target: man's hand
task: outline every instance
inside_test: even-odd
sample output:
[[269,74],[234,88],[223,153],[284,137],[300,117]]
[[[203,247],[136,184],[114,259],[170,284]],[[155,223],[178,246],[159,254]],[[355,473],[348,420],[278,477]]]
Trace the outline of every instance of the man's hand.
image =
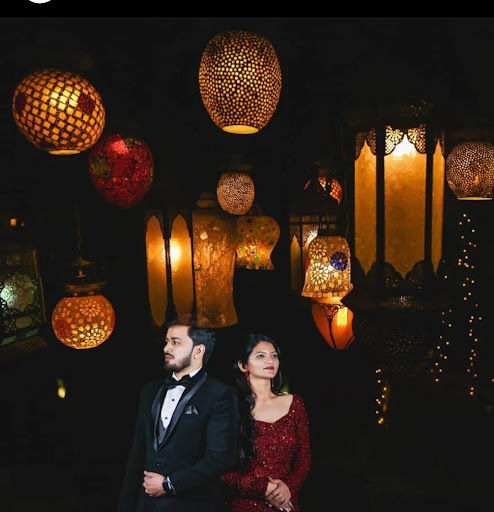
[[154,472],[144,471],[144,475],[143,486],[145,489],[145,493],[149,496],[157,498],[165,495],[166,494],[163,488],[163,482],[165,478],[163,475]]
[[[268,487],[266,491],[266,500],[269,504],[271,506],[279,510],[291,511],[293,509],[293,505],[291,503],[291,493],[288,487],[282,480],[269,477],[269,482]],[[270,484],[274,484],[276,486],[270,490]]]

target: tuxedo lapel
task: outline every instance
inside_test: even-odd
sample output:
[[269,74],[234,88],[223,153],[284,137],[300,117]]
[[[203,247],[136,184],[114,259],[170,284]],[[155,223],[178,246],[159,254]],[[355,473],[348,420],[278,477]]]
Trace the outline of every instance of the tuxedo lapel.
[[158,448],[157,429],[157,423],[160,418],[160,407],[164,393],[166,392],[165,389],[164,382],[158,389],[153,400],[151,408],[151,413],[153,432],[153,445],[156,452]]
[[[175,427],[180,417],[184,411],[188,403],[207,379],[207,373],[204,374],[198,381],[182,398],[178,404],[172,416],[170,423],[167,428],[163,442],[159,445],[161,446],[165,444]],[[155,435],[155,441],[156,439],[156,433]]]

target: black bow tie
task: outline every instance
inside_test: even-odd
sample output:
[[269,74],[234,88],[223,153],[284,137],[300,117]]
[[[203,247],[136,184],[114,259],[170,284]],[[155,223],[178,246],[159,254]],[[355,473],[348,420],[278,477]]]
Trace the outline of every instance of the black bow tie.
[[179,380],[174,379],[172,376],[168,376],[165,380],[165,386],[167,390],[175,388],[177,386],[183,386],[187,389],[189,387],[192,381],[190,375],[185,375]]

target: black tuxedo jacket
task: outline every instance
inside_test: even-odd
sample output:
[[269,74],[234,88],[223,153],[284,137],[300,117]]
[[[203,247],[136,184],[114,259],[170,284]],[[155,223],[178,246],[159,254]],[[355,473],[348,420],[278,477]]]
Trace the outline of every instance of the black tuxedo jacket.
[[[185,390],[175,410],[162,443],[158,444],[156,433],[156,425],[160,417],[162,401],[165,393],[163,379],[149,383],[142,388],[136,426],[118,507],[118,512],[215,512],[219,497],[219,477],[237,464],[238,403],[235,390],[204,374],[203,382],[199,387]],[[154,499],[145,494],[142,484],[145,470],[169,476],[176,494]]]

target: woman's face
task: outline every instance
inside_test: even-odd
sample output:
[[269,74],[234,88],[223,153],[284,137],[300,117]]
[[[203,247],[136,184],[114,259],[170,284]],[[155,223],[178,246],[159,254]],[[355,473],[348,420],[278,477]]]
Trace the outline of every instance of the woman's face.
[[279,362],[278,355],[272,343],[265,341],[260,341],[253,349],[245,366],[239,361],[239,366],[240,370],[249,372],[250,377],[273,379],[277,374],[279,367]]

